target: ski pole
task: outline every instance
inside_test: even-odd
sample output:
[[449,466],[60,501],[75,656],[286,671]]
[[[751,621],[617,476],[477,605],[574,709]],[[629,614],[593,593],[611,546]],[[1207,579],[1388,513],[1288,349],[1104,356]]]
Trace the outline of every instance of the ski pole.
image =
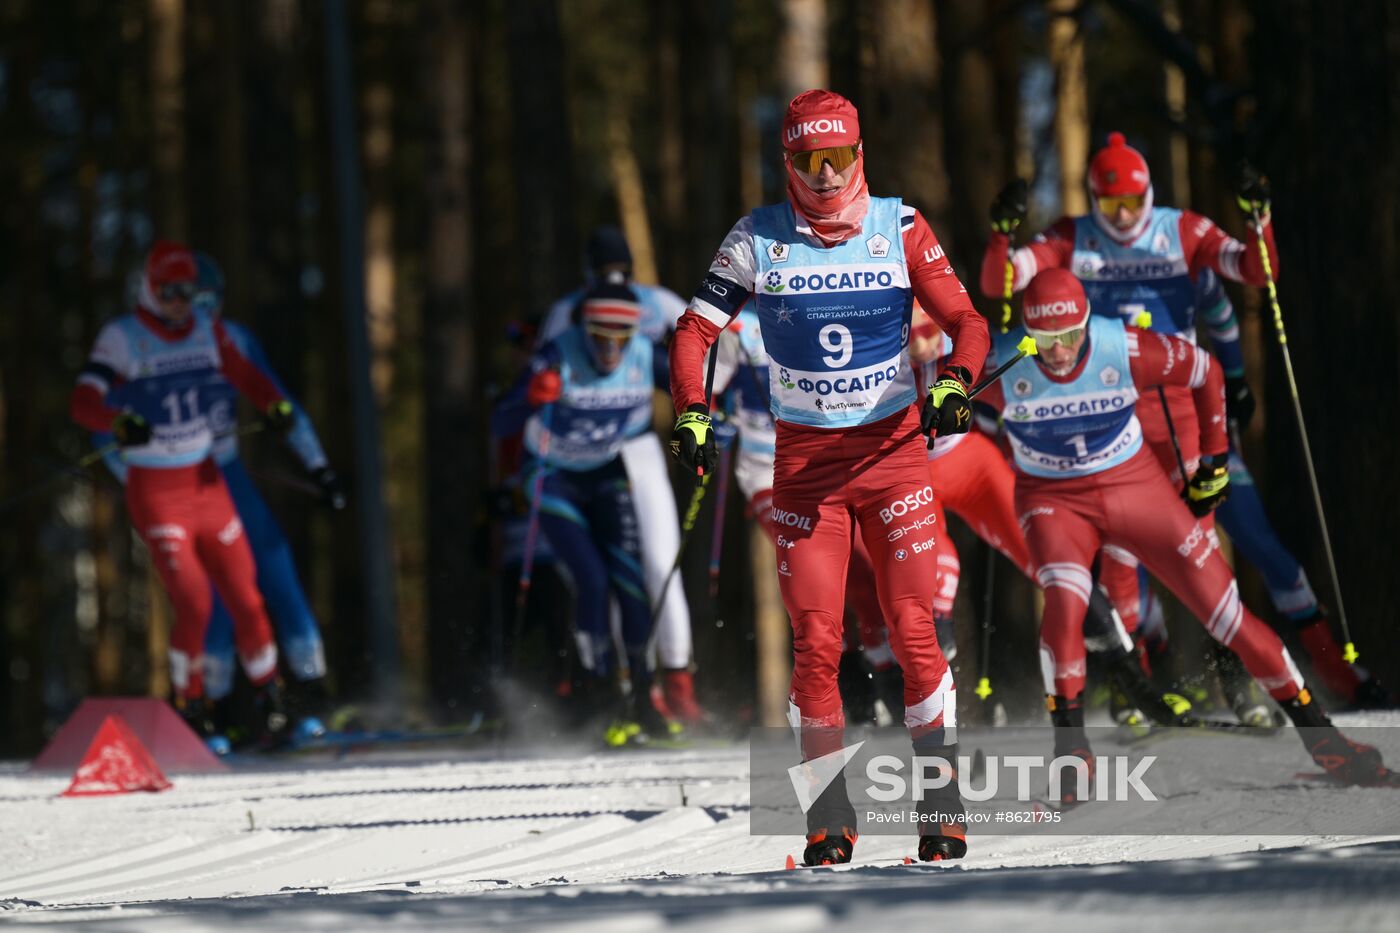
[[[995,548],[988,544],[982,619],[982,639],[978,662],[979,675],[974,694],[984,701],[993,693],[989,678],[991,636],[993,629],[994,584],[997,553]],[[1015,268],[1011,259],[1012,249],[1008,238],[1008,250],[1003,282],[1001,333],[1007,334],[1012,314],[1011,304],[1014,293]],[[1031,348],[1034,349],[1034,342],[1031,338]]]
[[733,449],[732,445],[721,449],[718,468],[719,480],[715,508],[715,517],[712,538],[709,567],[709,594],[712,601],[717,598],[727,497],[730,475],[729,468]]
[[[0,515],[55,486],[63,480],[81,473],[107,456],[120,450],[120,446],[115,440],[92,451],[80,458],[0,502]],[[265,426],[261,421],[248,424],[234,431],[218,433],[214,435],[216,440],[231,436],[241,436],[263,430]]]
[[1017,345],[1017,354],[1005,363],[1000,366],[970,390],[967,395],[969,400],[978,396],[993,384],[1013,366],[1024,358],[1037,355],[1037,350],[1034,338],[1028,335],[1020,340]]
[[1156,388],[1162,406],[1169,435],[1177,463],[1182,477],[1183,485],[1181,495],[1186,498],[1190,480],[1187,473],[1178,437],[1163,386],[1159,385]]
[[514,633],[517,638],[522,628],[532,580],[533,559],[538,537],[540,509],[545,475],[548,465],[548,453],[551,439],[550,422],[554,403],[548,403],[543,406],[540,415],[539,465],[533,480],[520,573],[517,590]]
[[88,467],[117,450],[120,446],[114,441],[91,452],[78,460],[59,469],[28,487],[0,502],[0,514],[7,512],[12,508],[54,487],[63,480],[81,473]]
[[1011,257],[1012,250],[1009,236],[1008,241],[1008,257],[1005,265],[1002,302],[1002,319],[1000,323],[1000,333],[1004,334],[1008,332],[1012,311],[1011,303],[1014,292],[1015,269]]
[[655,603],[652,608],[650,619],[652,642],[657,637],[656,623],[665,605],[669,586],[680,567],[689,537],[696,523],[712,474],[700,474],[700,480],[693,492],[682,523],[682,532],[676,555],[668,572],[662,583]]
[[986,544],[987,560],[983,606],[981,651],[978,658],[979,675],[975,693],[984,702],[993,692],[989,679],[991,635],[993,630],[993,590],[997,552],[993,546]]
[[1318,481],[1303,414],[1298,387],[1291,360],[1284,323],[1264,234],[1260,210],[1256,203],[1249,208],[1255,225],[1257,243],[1266,282],[1266,289],[1272,309],[1274,326],[1283,361],[1291,398],[1292,406],[1300,437],[1314,504],[1318,520],[1344,641],[1343,656],[1348,663],[1354,663],[1359,657],[1351,636]]

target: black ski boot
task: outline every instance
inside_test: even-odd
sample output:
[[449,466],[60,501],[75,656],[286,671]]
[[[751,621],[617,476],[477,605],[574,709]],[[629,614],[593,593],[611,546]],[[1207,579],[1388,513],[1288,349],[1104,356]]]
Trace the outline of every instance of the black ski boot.
[[1179,725],[1183,723],[1183,716],[1190,708],[1190,702],[1180,697],[1163,695],[1150,681],[1141,665],[1138,650],[1111,653],[1106,658],[1114,688],[1110,695],[1110,708],[1116,722],[1129,725],[1144,725],[1143,718],[1159,725]]
[[1305,686],[1295,698],[1282,702],[1281,706],[1297,728],[1304,745],[1313,760],[1334,779],[1344,784],[1367,785],[1378,784],[1385,779],[1387,772],[1378,749],[1349,739],[1339,731]]
[[275,678],[255,688],[253,696],[253,737],[258,746],[266,750],[284,748],[292,742],[291,721],[286,712],[280,678]]
[[222,757],[229,754],[232,749],[230,741],[220,723],[221,718],[221,705],[201,696],[192,698],[176,697],[174,704],[177,712],[185,722],[214,754]]
[[957,768],[958,747],[956,743],[947,746],[927,747],[915,746],[916,755],[942,758],[950,763],[948,784],[926,793],[916,806],[919,833],[918,856],[921,861],[938,861],[962,858],[967,852],[965,808],[959,790]]
[[286,711],[292,723],[292,734],[296,742],[308,742],[325,736],[327,729],[325,722],[329,707],[323,678],[318,677],[310,680],[295,681],[286,696]]
[[1370,710],[1393,709],[1397,705],[1395,696],[1387,689],[1372,675],[1368,673],[1358,684],[1352,702],[1353,708],[1360,710]]
[[842,864],[850,862],[858,835],[856,814],[850,802],[844,774],[838,774],[813,802],[806,815],[807,828],[806,845],[803,855],[803,863],[808,866]]
[[633,687],[629,695],[623,698],[617,707],[618,711],[605,733],[605,743],[612,747],[621,747],[629,745],[644,745],[661,740],[679,738],[684,730],[680,725],[665,718],[656,708],[652,700],[649,680],[633,681]]
[[1263,729],[1274,728],[1282,725],[1281,721],[1276,722],[1267,698],[1258,687],[1235,652],[1218,643],[1212,643],[1212,665],[1219,680],[1226,699],[1239,722],[1244,725]]
[[[1072,698],[1057,695],[1047,696],[1047,705],[1055,729],[1054,754],[1056,759],[1067,757],[1082,759],[1087,765],[1088,778],[1084,794],[1080,795],[1078,776],[1067,767],[1052,770],[1052,779],[1058,770],[1060,778],[1060,789],[1057,802],[1067,807],[1092,799],[1095,776],[1095,761],[1084,727],[1084,713],[1081,694]],[[1066,775],[1073,773],[1071,779],[1065,780]]]

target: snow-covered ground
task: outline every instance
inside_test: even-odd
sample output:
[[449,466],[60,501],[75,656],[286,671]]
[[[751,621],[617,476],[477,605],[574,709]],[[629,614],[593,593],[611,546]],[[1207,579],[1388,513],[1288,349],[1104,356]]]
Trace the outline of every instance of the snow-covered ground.
[[[945,866],[891,865],[912,849],[907,838],[865,835],[853,866],[837,870],[785,872],[784,857],[800,850],[800,838],[749,835],[748,751],[741,744],[727,749],[599,754],[416,751],[335,761],[306,759],[245,766],[225,775],[175,777],[172,791],[83,800],[58,798],[66,778],[28,774],[15,765],[0,775],[0,924],[81,924],[112,930],[196,930],[254,923],[258,929],[364,929],[390,922],[399,929],[491,927],[638,930],[685,924],[776,931],[821,928],[850,921],[964,932],[1063,922],[1083,930],[1179,930],[1207,920],[1209,929],[1400,929],[1400,837],[1160,836],[972,836],[968,859]],[[1400,792],[1313,787],[1307,793],[1370,795]]]

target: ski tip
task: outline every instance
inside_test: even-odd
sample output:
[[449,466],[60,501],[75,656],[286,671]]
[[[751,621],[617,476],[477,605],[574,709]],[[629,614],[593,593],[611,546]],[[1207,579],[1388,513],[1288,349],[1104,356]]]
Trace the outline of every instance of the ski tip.
[[794,856],[789,853],[786,857],[785,868],[788,870],[795,870],[797,866]]
[[903,857],[903,865],[910,865],[915,864],[915,859],[912,857],[907,855]]

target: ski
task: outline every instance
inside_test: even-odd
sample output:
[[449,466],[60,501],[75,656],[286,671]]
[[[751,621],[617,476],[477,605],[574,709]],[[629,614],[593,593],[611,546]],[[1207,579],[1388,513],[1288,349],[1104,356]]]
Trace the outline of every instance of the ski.
[[1342,781],[1325,771],[1300,771],[1295,774],[1295,779],[1305,781],[1343,787],[1376,788],[1400,788],[1400,771],[1386,768],[1378,781],[1365,784],[1355,784]]

